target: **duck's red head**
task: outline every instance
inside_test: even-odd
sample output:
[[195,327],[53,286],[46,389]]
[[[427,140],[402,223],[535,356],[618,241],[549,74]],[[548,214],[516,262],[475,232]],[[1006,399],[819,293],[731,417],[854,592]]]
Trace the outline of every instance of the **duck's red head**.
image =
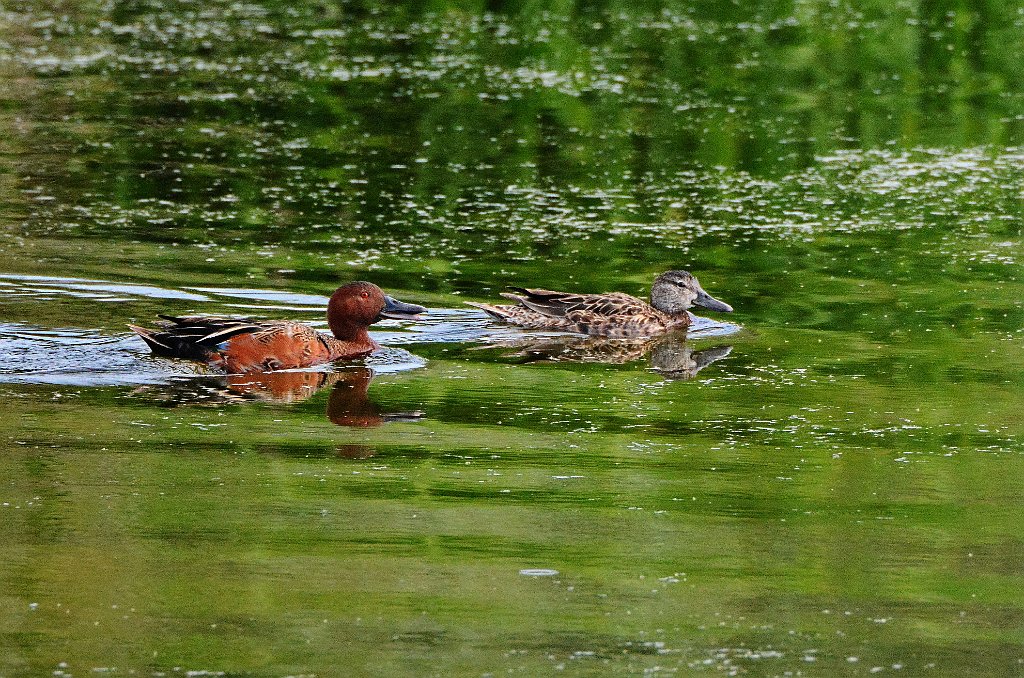
[[401,302],[383,293],[381,289],[372,283],[359,281],[347,284],[337,289],[330,298],[327,311],[328,324],[335,337],[341,340],[358,340],[366,337],[366,327],[383,318],[411,319],[426,311],[425,307]]

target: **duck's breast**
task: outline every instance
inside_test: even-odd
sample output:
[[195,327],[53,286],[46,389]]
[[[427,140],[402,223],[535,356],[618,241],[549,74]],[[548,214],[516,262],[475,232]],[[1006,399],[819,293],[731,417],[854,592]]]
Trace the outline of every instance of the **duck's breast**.
[[589,311],[578,311],[567,314],[567,319],[573,322],[576,331],[589,335],[613,338],[641,338],[657,336],[663,334],[676,325],[670,317],[648,306],[636,308],[620,309],[614,313],[597,313]]

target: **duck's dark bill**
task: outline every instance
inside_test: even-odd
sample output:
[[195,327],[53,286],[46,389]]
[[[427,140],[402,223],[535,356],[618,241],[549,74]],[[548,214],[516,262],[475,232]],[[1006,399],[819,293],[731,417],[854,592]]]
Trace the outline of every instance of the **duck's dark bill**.
[[385,305],[380,314],[381,318],[402,319],[409,319],[416,318],[419,314],[428,312],[426,308],[418,305],[401,302],[390,296],[385,295]]
[[733,308],[729,305],[712,297],[703,290],[699,290],[697,298],[692,302],[696,305],[710,310],[724,312],[732,312]]

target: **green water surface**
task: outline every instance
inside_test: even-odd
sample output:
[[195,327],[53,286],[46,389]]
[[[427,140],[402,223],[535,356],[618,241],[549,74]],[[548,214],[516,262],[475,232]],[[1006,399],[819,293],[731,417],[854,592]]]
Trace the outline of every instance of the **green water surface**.
[[[141,0],[0,0],[0,676],[25,676],[984,675],[1024,675],[1024,248],[1024,15],[1014,2],[953,0],[688,2]],[[432,310],[422,322],[382,323],[374,334],[386,348],[360,365],[239,382],[152,357],[125,324],[149,324],[157,313],[195,312],[299,319],[322,327],[325,294],[357,278]],[[506,285],[647,294],[655,274],[684,267],[736,312],[699,319],[691,335],[654,346],[608,346],[507,330],[462,302],[494,300]]]

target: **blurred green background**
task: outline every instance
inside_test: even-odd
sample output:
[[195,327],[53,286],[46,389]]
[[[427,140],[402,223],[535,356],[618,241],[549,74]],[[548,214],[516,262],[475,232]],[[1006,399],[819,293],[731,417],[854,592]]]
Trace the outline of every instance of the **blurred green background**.
[[[1020,477],[1024,474],[1021,247],[1024,14],[1014,2],[321,2],[10,0],[0,6],[0,351],[0,675],[553,675],[1019,675],[1024,669]],[[162,312],[245,313],[323,323],[317,300],[351,279],[366,279],[433,311],[419,326],[380,328],[385,356],[358,368],[256,391],[150,358],[124,327]],[[600,360],[500,344],[513,337],[461,302],[494,299],[507,284],[645,295],[655,274],[683,267],[736,310],[688,338],[684,350],[733,349],[695,375],[659,370],[658,352]]]

